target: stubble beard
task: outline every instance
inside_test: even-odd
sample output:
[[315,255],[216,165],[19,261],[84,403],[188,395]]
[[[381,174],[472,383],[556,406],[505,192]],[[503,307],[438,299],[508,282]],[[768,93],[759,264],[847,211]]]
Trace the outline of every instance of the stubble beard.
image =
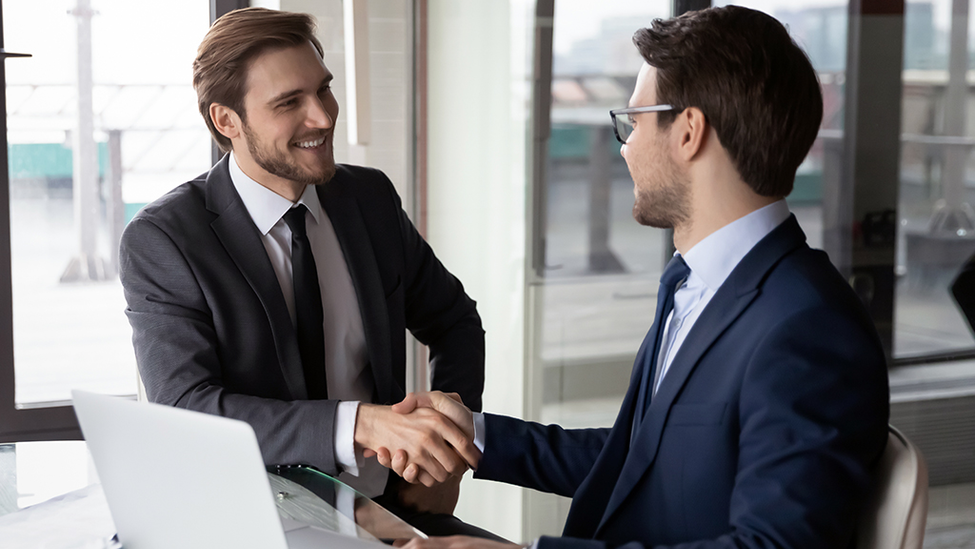
[[[689,185],[686,177],[673,163],[671,159],[667,158],[653,163],[658,167],[654,176],[648,176],[644,184],[636,186],[637,191],[633,208],[633,218],[642,225],[658,228],[671,229],[683,224],[688,220],[689,206]],[[653,173],[654,169],[641,170],[645,173]]]
[[329,159],[320,174],[309,173],[287,159],[282,154],[269,150],[251,130],[247,124],[243,122],[243,130],[246,137],[248,150],[257,165],[270,174],[299,184],[310,185],[322,184],[332,179],[336,172],[334,160],[330,150]]

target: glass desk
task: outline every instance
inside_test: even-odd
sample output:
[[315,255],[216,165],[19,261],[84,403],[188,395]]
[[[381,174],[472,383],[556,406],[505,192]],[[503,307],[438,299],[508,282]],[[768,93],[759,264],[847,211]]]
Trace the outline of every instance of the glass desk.
[[390,544],[395,540],[427,536],[370,499],[341,482],[312,468],[300,466],[268,467],[270,483],[274,494],[279,516],[335,532],[370,540],[379,540]]
[[[114,526],[84,441],[60,441],[0,444],[0,539],[14,542],[14,547],[81,548],[110,548]],[[348,486],[311,467],[268,467],[270,486],[281,518],[353,537],[390,543],[394,540],[426,536],[379,505]]]
[[0,444],[0,516],[43,502],[57,496],[92,485],[99,482],[84,441],[52,441],[48,442],[29,442],[9,444]]

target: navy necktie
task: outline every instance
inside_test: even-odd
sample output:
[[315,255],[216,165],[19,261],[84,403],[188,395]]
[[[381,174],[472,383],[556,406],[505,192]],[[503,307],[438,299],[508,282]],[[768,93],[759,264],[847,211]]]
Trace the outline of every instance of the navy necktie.
[[654,322],[647,336],[648,343],[652,340],[652,347],[648,347],[642,370],[640,385],[635,409],[631,439],[635,439],[640,424],[651,400],[655,383],[659,376],[657,372],[663,366],[656,363],[660,353],[665,323],[674,306],[674,298],[677,288],[689,277],[690,269],[680,255],[675,255],[667,265],[661,277],[657,297],[657,304]]
[[325,367],[322,298],[317,269],[305,228],[306,207],[300,204],[284,214],[284,220],[292,232],[291,251],[297,338],[309,399],[327,399],[327,391]]

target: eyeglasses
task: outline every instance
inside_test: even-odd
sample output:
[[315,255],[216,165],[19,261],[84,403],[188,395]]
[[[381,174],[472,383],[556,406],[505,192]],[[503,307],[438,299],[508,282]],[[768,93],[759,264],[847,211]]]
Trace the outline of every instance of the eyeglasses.
[[656,112],[676,110],[676,108],[668,104],[647,106],[623,108],[610,111],[614,132],[617,139],[621,144],[625,144],[633,129],[633,120],[630,115],[635,113]]

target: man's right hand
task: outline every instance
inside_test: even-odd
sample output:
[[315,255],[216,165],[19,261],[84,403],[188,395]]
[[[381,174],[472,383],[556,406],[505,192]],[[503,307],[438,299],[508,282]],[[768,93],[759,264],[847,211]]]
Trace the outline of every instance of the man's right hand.
[[462,476],[470,465],[475,466],[481,456],[473,443],[473,433],[469,436],[452,421],[434,409],[414,406],[409,412],[395,412],[390,407],[361,403],[358,408],[354,437],[357,448],[377,454],[381,448],[388,453],[407,455],[411,463],[427,474],[413,476],[412,482],[418,481],[427,486],[432,486],[446,481],[451,476]]
[[[459,428],[470,442],[476,457],[473,461],[465,456],[465,461],[475,469],[481,453],[473,445],[474,434],[473,413],[462,402],[460,397],[455,393],[444,393],[435,391],[424,393],[410,393],[403,401],[392,406],[392,411],[401,414],[412,414],[424,409],[434,410],[449,420],[455,427]],[[403,450],[393,450],[382,447],[377,450],[378,462],[391,469],[410,483],[421,483],[429,487],[435,480],[433,472],[426,469],[420,460],[414,459],[413,454]]]

